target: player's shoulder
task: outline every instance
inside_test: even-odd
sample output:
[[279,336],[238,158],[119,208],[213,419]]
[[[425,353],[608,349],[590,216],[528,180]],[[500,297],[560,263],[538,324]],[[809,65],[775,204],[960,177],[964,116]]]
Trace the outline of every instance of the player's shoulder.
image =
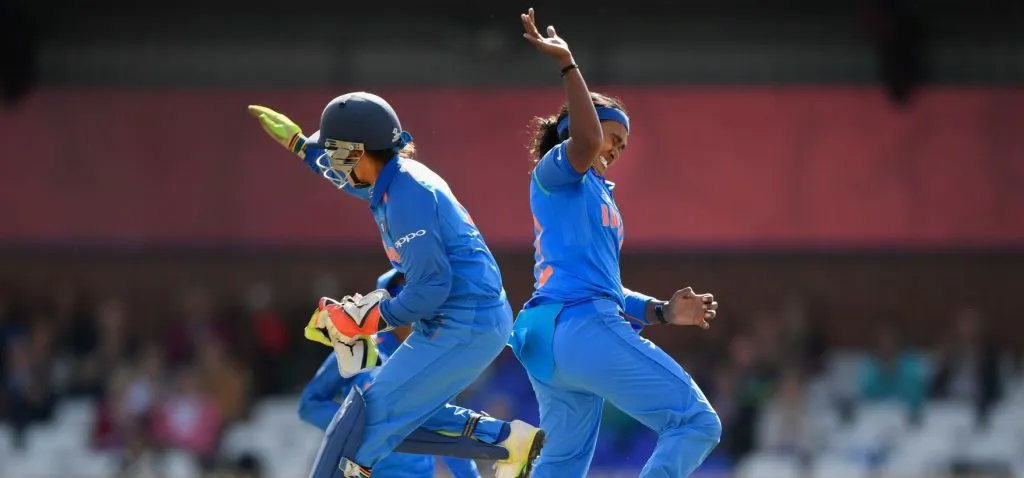
[[385,202],[388,206],[386,214],[390,221],[409,219],[416,217],[436,207],[438,200],[436,175],[421,163],[401,157],[399,165],[399,170],[392,180],[385,197]]
[[405,158],[399,158],[399,172],[396,176],[395,182],[399,184],[399,188],[409,192],[409,196],[422,198],[428,195],[436,197],[445,196],[452,196],[452,192],[446,181],[439,175],[419,161]]
[[569,140],[566,140],[559,143],[555,146],[549,150],[542,156],[540,161],[567,161],[566,150],[566,146]]

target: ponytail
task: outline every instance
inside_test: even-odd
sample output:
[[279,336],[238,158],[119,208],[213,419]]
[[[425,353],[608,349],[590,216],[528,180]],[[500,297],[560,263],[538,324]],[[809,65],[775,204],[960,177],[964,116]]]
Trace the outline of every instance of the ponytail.
[[567,108],[563,108],[563,110],[558,116],[538,117],[534,118],[531,123],[531,128],[533,131],[533,137],[528,147],[531,157],[531,161],[535,164],[549,151],[559,144],[561,141],[557,131],[557,123],[568,114]]

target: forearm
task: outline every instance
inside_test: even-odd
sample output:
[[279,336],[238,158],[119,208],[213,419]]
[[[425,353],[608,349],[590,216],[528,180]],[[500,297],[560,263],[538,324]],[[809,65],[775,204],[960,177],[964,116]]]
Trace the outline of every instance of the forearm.
[[322,430],[326,430],[334,416],[338,412],[340,405],[332,400],[328,401],[318,400],[314,400],[304,397],[300,402],[299,415],[302,420]]
[[447,299],[450,293],[451,281],[439,279],[423,284],[407,285],[397,297],[381,302],[381,315],[390,327],[398,327],[410,324],[418,320],[430,317]]
[[563,76],[563,84],[567,100],[570,117],[568,129],[571,140],[568,149],[568,157],[574,168],[578,171],[584,172],[591,167],[592,162],[597,155],[603,141],[603,134],[600,122],[588,88],[578,68],[574,67],[575,63],[571,56],[559,62],[563,69],[569,67]]
[[588,88],[580,71],[575,65],[574,59],[570,57],[559,63],[560,68],[571,68],[563,75],[563,84],[572,120],[569,123],[569,132],[574,141],[600,144],[603,136],[599,119]]

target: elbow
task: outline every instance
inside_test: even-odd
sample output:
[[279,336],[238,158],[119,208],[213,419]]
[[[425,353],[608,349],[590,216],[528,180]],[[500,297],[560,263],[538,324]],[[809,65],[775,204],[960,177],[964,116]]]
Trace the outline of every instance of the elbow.
[[308,393],[304,392],[300,397],[297,410],[300,420],[310,424],[316,425],[316,421],[313,418],[316,412],[317,406],[316,402]]
[[588,170],[599,155],[603,141],[603,137],[599,131],[596,138],[588,136],[577,137],[573,136],[567,152],[568,160],[576,171],[582,174]]
[[408,287],[404,290],[401,300],[393,299],[388,308],[389,316],[389,325],[396,327],[409,324],[415,321],[432,316],[448,299],[451,288],[451,281],[445,281],[416,287],[412,289]]
[[450,294],[452,284],[450,280],[442,281],[424,287],[419,296],[421,300],[417,301],[418,306],[416,311],[418,316],[426,317],[432,314],[438,309],[447,301]]
[[597,157],[604,141],[603,134],[599,125],[596,131],[589,134],[584,134],[578,137],[573,135],[573,141],[575,144],[575,148],[582,156],[591,157]]
[[312,407],[306,397],[301,397],[299,403],[297,411],[299,417],[303,422],[311,423],[310,417],[312,412]]
[[430,307],[429,313],[441,307],[448,299],[451,293],[452,283],[451,277],[449,274],[444,280],[439,282],[433,286],[433,289],[428,296],[433,298],[433,302]]

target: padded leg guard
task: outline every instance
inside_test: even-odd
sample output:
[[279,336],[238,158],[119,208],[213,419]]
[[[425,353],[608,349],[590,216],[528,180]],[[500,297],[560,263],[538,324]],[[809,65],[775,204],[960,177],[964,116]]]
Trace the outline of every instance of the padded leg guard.
[[485,443],[467,436],[446,436],[423,429],[416,429],[403,442],[399,444],[395,451],[405,453],[429,455],[437,455],[470,459],[503,460],[509,458],[508,450],[499,446]]
[[352,461],[362,441],[365,428],[366,416],[365,400],[358,388],[353,386],[341,407],[332,420],[326,431],[312,468],[308,478],[356,478],[369,475]]

